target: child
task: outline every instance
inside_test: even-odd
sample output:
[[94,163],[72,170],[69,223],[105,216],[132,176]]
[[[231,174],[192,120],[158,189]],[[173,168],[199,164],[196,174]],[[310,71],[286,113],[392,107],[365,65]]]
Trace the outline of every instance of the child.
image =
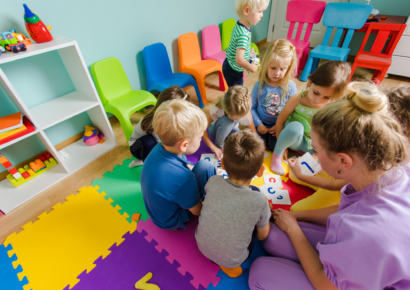
[[284,170],[282,164],[282,156],[285,150],[289,148],[293,150],[313,153],[310,136],[311,122],[314,114],[320,109],[326,106],[333,100],[337,100],[343,97],[344,90],[349,81],[350,73],[350,67],[346,62],[340,61],[329,61],[318,67],[309,77],[307,88],[300,93],[290,97],[279,116],[276,125],[276,131],[277,141],[272,155],[271,170],[278,175],[284,175]]
[[222,155],[221,149],[223,148],[225,140],[229,135],[239,130],[239,123],[246,126],[251,130],[255,131],[250,110],[253,102],[248,94],[248,89],[241,86],[235,86],[229,88],[227,93],[217,101],[210,111],[210,115],[208,118],[208,129],[209,133],[215,140],[215,144],[212,143],[207,132],[204,133],[204,141],[212,151],[216,154],[218,159],[220,159]]
[[197,106],[183,100],[176,99],[161,104],[155,111],[152,125],[161,142],[155,146],[145,161],[141,174],[141,188],[146,209],[154,224],[163,229],[172,229],[185,228],[184,224],[189,220],[192,215],[199,215],[202,207],[202,200],[205,194],[204,187],[209,178],[216,174],[216,169],[211,163],[205,160],[199,161],[194,167],[188,163],[185,155],[189,155],[195,153],[199,147],[203,133],[206,127],[206,116]]
[[132,135],[129,140],[129,144],[131,153],[137,160],[132,161],[129,165],[130,168],[143,165],[144,161],[147,157],[156,144],[162,142],[154,131],[152,125],[152,120],[156,110],[163,102],[174,99],[184,99],[189,101],[189,96],[179,86],[175,85],[162,91],[158,98],[157,103],[155,108],[142,119],[141,119],[137,125],[134,129]]
[[399,122],[405,135],[410,139],[410,86],[403,86],[391,90],[387,92],[387,96],[389,100],[390,104],[390,111],[395,115]]
[[296,85],[291,79],[297,67],[297,55],[294,47],[289,41],[281,39],[271,43],[263,60],[259,76],[259,80],[255,85],[252,91],[252,115],[254,123],[258,133],[266,143],[272,152],[276,144],[275,129],[275,125],[278,117],[289,97],[297,93]]
[[227,138],[224,149],[224,156],[221,160],[221,165],[227,172],[229,179],[225,179],[221,176],[215,176],[211,177],[205,187],[206,196],[201,213],[195,235],[198,247],[203,254],[209,259],[220,266],[227,275],[234,278],[242,274],[241,264],[248,259],[252,251],[255,237],[262,241],[266,238],[270,228],[269,220],[271,216],[270,207],[264,195],[254,186],[250,186],[250,182],[255,175],[262,177],[265,168],[263,164],[264,154],[264,146],[263,142],[256,133],[249,130],[245,130],[234,133]]
[[250,48],[251,42],[251,30],[250,25],[256,25],[261,19],[263,15],[263,11],[267,8],[270,0],[235,0],[235,10],[240,18],[239,20],[233,29],[230,42],[228,47],[226,50],[226,58],[223,64],[223,74],[229,87],[236,85],[243,86],[243,78],[244,68],[255,73],[258,69],[259,65],[249,63]]

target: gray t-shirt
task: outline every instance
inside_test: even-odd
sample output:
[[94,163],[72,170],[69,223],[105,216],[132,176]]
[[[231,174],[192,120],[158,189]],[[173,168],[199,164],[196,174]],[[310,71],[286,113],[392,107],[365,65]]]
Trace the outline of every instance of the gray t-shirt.
[[263,228],[268,224],[271,214],[268,203],[264,195],[258,191],[254,191],[248,187],[238,185],[220,176],[212,176],[207,183],[205,187],[206,194],[195,235],[198,247],[203,254],[209,259],[220,266],[231,268],[235,268],[241,265],[247,258],[249,254],[248,249],[255,226]]

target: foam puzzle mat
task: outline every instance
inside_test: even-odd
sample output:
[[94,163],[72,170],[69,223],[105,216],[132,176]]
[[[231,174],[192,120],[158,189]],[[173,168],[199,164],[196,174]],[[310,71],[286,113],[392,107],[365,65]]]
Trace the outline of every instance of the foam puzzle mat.
[[25,276],[21,281],[18,277],[18,273],[22,272],[22,268],[20,264],[15,270],[12,263],[18,259],[15,253],[13,256],[9,257],[7,252],[13,249],[11,245],[8,245],[6,248],[4,245],[0,245],[0,289],[9,290],[18,290],[23,289],[23,286],[29,282]]
[[141,214],[141,219],[146,221],[148,215],[144,205],[140,182],[140,178],[142,166],[136,167],[130,169],[128,166],[131,161],[135,160],[135,158],[125,159],[121,165],[116,165],[111,172],[109,171],[103,174],[103,178],[99,179],[95,179],[92,183],[92,186],[98,186],[101,188],[100,192],[104,191],[107,194],[105,198],[111,198],[115,202],[112,204],[121,206],[120,213],[126,212],[129,216],[127,219],[130,223],[134,213],[138,213]]
[[20,233],[8,236],[4,243],[6,247],[11,244],[13,249],[8,252],[9,256],[14,253],[18,256],[17,261],[13,262],[13,266],[21,265],[23,272],[18,274],[19,278],[25,275],[30,282],[22,288],[26,289],[53,290],[62,289],[68,285],[74,286],[78,281],[77,276],[85,270],[89,271],[96,266],[92,263],[100,256],[106,257],[110,253],[109,248],[115,243],[120,244],[123,240],[122,236],[127,232],[133,232],[136,228],[136,222],[129,223],[124,216],[119,213],[119,206],[113,207],[109,198],[108,202],[98,191],[96,187],[82,187],[78,194],[67,197],[65,202],[56,204],[49,213],[45,212],[38,217],[39,221],[27,223]]

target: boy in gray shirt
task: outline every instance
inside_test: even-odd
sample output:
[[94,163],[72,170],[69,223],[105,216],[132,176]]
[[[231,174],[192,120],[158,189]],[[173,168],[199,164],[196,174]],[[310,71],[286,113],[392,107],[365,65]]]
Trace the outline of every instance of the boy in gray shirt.
[[203,254],[209,259],[220,266],[227,275],[234,278],[242,274],[241,264],[249,257],[253,248],[254,238],[264,240],[268,235],[270,228],[269,220],[271,216],[270,206],[264,195],[254,186],[250,186],[250,182],[255,175],[262,176],[265,168],[263,164],[265,146],[261,138],[255,133],[250,130],[235,132],[226,139],[224,147],[224,156],[221,160],[221,165],[227,172],[229,179],[225,179],[221,176],[214,176],[210,178],[205,187],[206,197],[204,201],[195,235],[198,247]]

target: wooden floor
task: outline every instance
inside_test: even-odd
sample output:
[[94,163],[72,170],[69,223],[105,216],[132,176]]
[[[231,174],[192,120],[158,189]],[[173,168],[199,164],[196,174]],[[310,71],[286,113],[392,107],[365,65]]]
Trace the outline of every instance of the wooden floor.
[[[26,203],[6,215],[0,217],[0,242],[1,244],[10,233],[21,231],[21,227],[30,221],[34,222],[41,213],[52,210],[52,206],[60,202],[64,202],[66,197],[72,194],[76,194],[78,189],[84,186],[89,186],[95,178],[101,178],[104,172],[111,171],[114,166],[120,163],[125,159],[131,157],[128,145],[118,120],[114,117],[110,117],[110,121],[119,144],[120,145],[104,155],[63,180]],[[223,92],[219,91],[218,78],[217,72],[206,77],[208,103],[205,106],[204,111],[208,114],[210,108],[218,97],[222,96]],[[410,79],[408,78],[391,75],[382,82],[379,88],[385,90],[397,86],[402,83],[410,84]],[[254,85],[257,81],[259,72],[248,76],[244,85],[251,91]],[[355,76],[362,76],[370,78],[372,74],[371,70],[358,68],[355,73]],[[132,115],[131,119],[134,126],[150,109],[143,113],[136,113]],[[196,104],[198,104],[193,87],[189,86],[186,90]],[[299,92],[307,84],[295,78],[295,82]],[[261,58],[263,56],[268,44],[265,44],[260,47]]]

